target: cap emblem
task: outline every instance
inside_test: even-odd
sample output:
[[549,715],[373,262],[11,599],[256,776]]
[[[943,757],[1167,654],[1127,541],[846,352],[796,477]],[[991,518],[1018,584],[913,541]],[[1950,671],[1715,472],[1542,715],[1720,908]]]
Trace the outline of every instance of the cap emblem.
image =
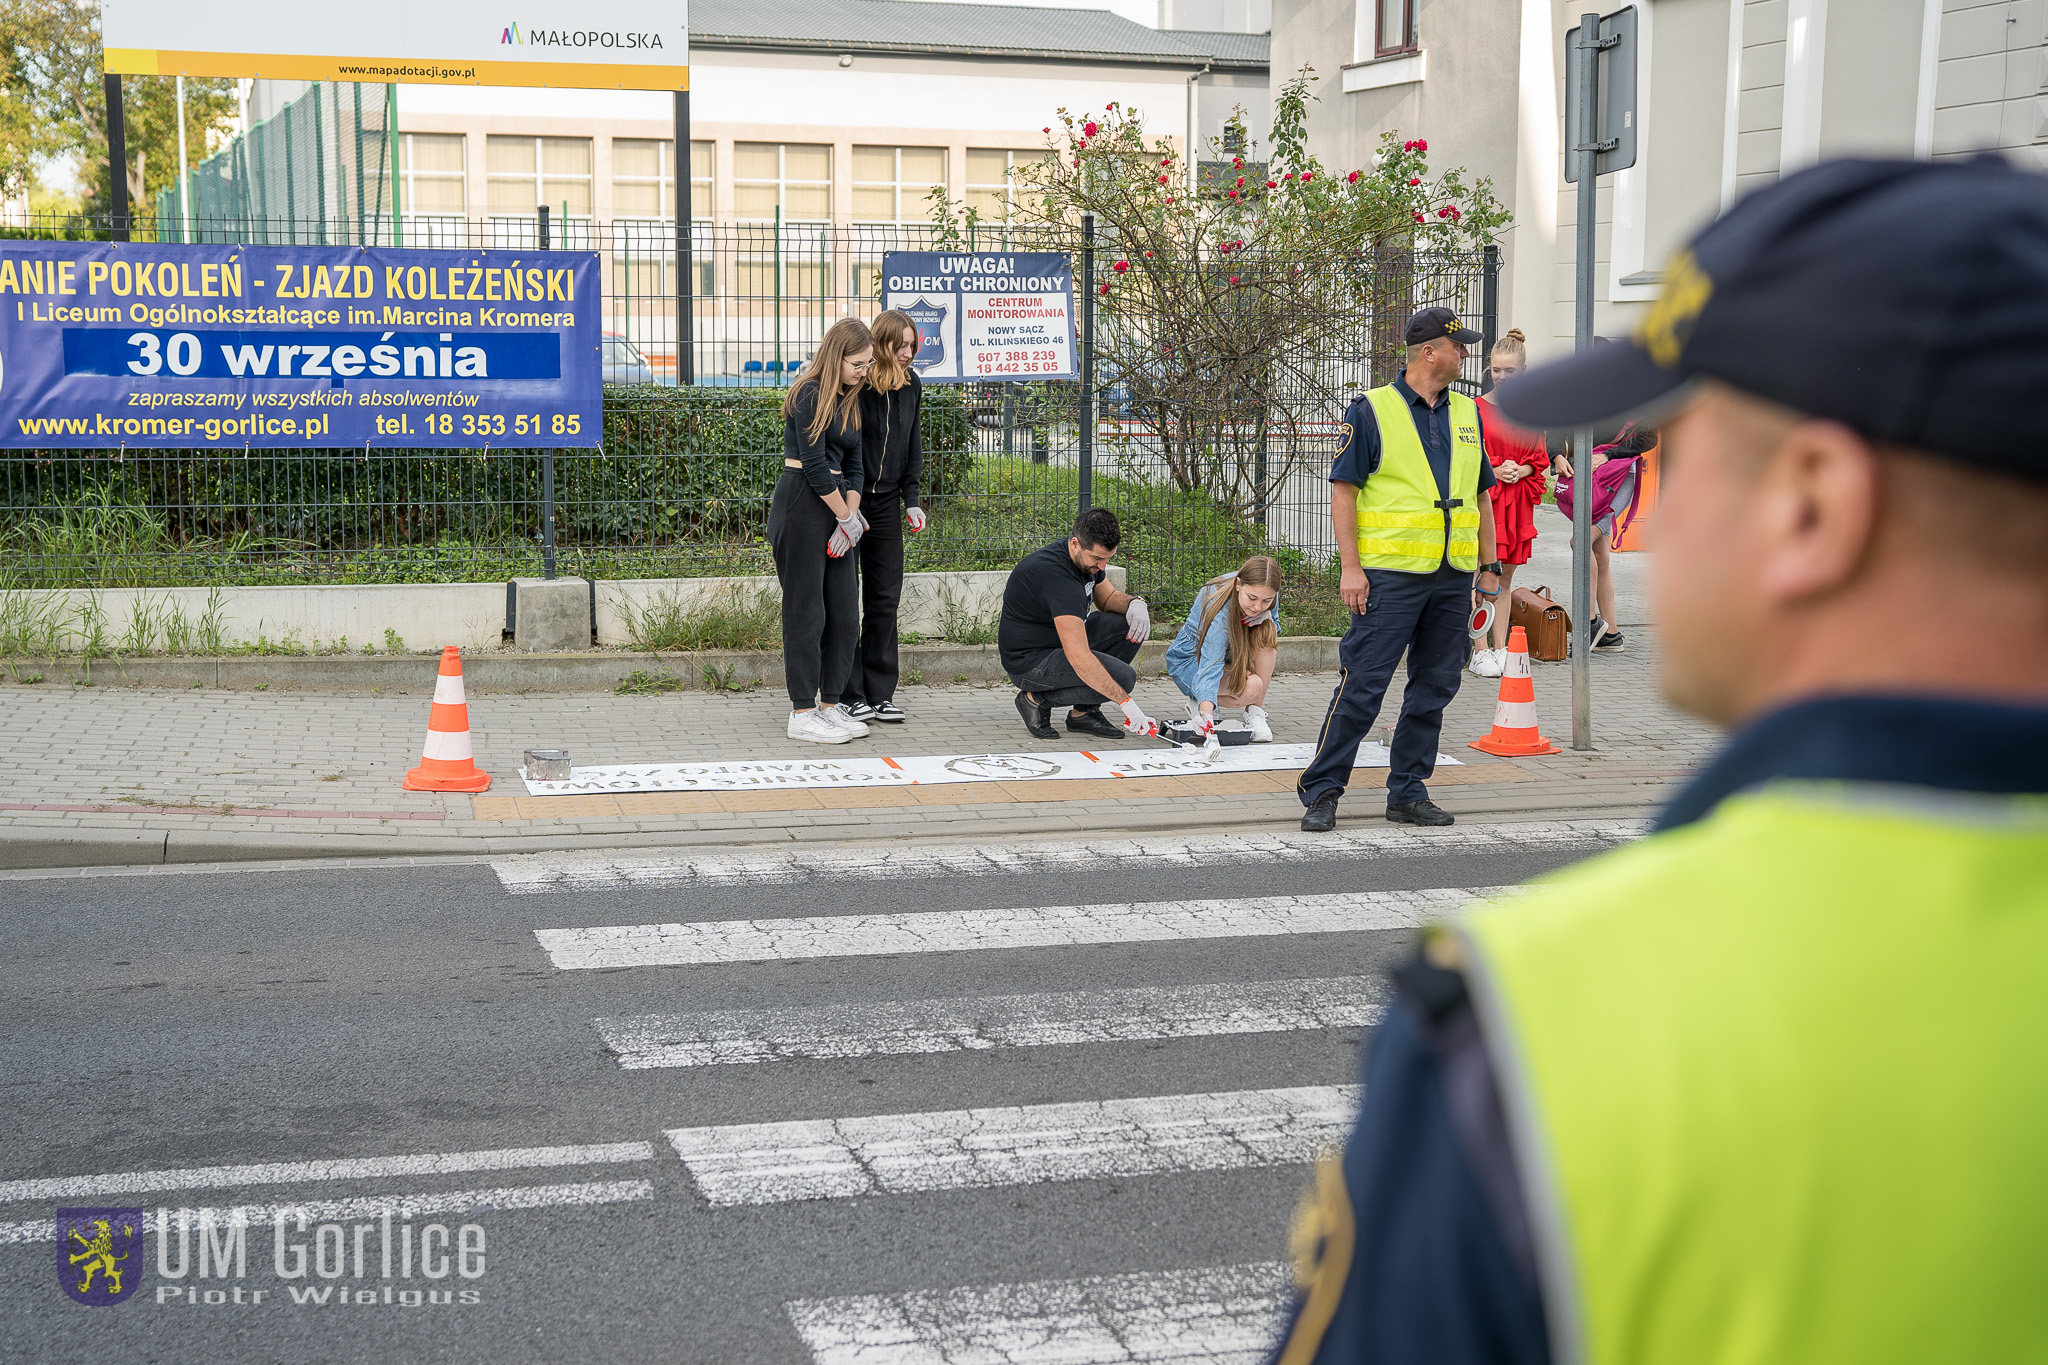
[[1690,250],[1679,252],[1666,270],[1663,287],[1649,314],[1636,332],[1636,342],[1660,368],[1674,368],[1701,312],[1713,293],[1713,282],[1699,266]]

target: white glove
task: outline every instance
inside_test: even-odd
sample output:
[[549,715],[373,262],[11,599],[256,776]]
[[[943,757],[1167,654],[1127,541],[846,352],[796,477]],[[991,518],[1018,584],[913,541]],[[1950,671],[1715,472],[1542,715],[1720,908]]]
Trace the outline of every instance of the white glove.
[[907,509],[906,513],[909,529],[912,533],[921,532],[927,524],[927,516],[921,507],[912,506]]
[[1128,641],[1141,642],[1149,639],[1151,628],[1151,620],[1146,602],[1141,598],[1133,598],[1125,609],[1128,626],[1126,637]]
[[1213,737],[1216,728],[1215,719],[1213,712],[1204,712],[1199,715],[1193,728],[1196,733],[1205,737]]
[[856,545],[868,527],[864,517],[856,510],[849,517],[838,521],[837,528],[828,542],[827,552],[829,557],[836,558],[843,557]]
[[1128,698],[1119,705],[1125,718],[1124,729],[1126,733],[1134,735],[1155,735],[1159,732],[1157,723],[1145,714],[1133,698]]

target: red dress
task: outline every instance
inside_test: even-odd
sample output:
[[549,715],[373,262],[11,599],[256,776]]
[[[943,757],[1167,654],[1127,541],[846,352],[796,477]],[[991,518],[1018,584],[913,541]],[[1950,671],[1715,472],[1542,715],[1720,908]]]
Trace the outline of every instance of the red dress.
[[1487,398],[1481,397],[1484,446],[1490,464],[1496,468],[1508,461],[1531,466],[1534,472],[1513,483],[1497,483],[1488,491],[1493,502],[1498,558],[1505,564],[1523,564],[1529,561],[1536,533],[1535,514],[1545,489],[1549,460],[1542,434],[1510,424]]

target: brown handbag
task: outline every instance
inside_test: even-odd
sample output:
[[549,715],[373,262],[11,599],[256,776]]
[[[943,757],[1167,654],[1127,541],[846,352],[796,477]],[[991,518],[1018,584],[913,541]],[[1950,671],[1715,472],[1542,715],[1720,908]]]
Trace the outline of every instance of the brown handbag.
[[1571,628],[1569,615],[1549,597],[1550,589],[1546,586],[1533,590],[1518,587],[1512,591],[1509,620],[1510,627],[1523,627],[1531,659],[1541,661],[1561,661],[1568,657]]

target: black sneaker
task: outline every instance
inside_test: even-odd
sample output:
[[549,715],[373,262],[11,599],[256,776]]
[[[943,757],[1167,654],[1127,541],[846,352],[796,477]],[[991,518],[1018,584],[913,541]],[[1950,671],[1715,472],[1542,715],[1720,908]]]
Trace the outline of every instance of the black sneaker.
[[878,718],[879,708],[862,701],[842,701],[839,708],[845,716],[864,722]]
[[1331,793],[1319,798],[1307,808],[1300,823],[1301,831],[1315,833],[1330,832],[1334,827],[1337,808],[1341,793]]
[[1426,798],[1414,802],[1404,803],[1389,803],[1386,809],[1386,817],[1390,822],[1414,824],[1421,826],[1448,826],[1454,824],[1454,817]]
[[1625,649],[1623,636],[1620,632],[1610,629],[1595,639],[1592,648],[1597,651],[1621,652]]
[[1029,733],[1037,739],[1059,739],[1059,733],[1051,724],[1051,707],[1031,697],[1029,693],[1020,690],[1016,698],[1016,705]]
[[1124,737],[1125,733],[1122,727],[1109,721],[1100,710],[1071,711],[1066,720],[1066,728],[1072,732],[1092,735],[1103,738],[1115,739]]
[[907,719],[907,715],[891,701],[884,701],[870,708],[864,719],[889,723],[902,723]]

